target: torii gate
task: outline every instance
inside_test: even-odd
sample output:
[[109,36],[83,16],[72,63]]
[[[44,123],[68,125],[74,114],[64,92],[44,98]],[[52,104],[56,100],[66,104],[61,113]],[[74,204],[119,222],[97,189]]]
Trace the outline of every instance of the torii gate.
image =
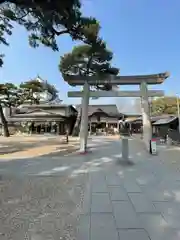
[[[149,152],[149,143],[151,139],[152,135],[149,104],[148,97],[163,96],[164,92],[160,90],[148,90],[147,85],[152,85],[159,84],[163,83],[165,79],[169,77],[169,72],[164,73],[149,75],[122,76],[105,75],[101,76],[84,76],[68,75],[64,76],[64,80],[71,86],[83,86],[83,91],[79,91],[73,92],[75,91],[68,92],[68,97],[82,97],[82,103],[81,101],[82,111],[80,131],[80,152],[86,152],[87,145],[88,131],[88,112],[89,98],[92,97],[141,97],[142,101],[141,108],[142,108],[143,130],[143,138],[146,146]],[[140,85],[140,91],[90,91],[90,86],[103,85],[109,83],[112,85]]]

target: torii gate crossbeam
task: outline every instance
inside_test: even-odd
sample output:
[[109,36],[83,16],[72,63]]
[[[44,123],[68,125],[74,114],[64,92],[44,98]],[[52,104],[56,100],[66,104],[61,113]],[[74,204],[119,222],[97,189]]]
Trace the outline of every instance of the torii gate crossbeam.
[[[142,95],[141,91],[90,91],[89,93],[89,97],[94,97],[92,98],[101,97],[134,97],[141,97]],[[164,96],[164,91],[160,90],[152,90],[148,91],[148,96],[151,97],[159,97]],[[81,97],[83,96],[83,92],[81,91],[72,91],[68,92],[68,97],[72,97],[76,98],[77,97]]]

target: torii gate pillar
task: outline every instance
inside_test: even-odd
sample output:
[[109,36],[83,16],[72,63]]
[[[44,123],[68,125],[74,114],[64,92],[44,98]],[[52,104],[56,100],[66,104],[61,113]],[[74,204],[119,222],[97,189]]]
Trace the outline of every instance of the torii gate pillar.
[[148,91],[147,84],[146,82],[142,82],[140,85],[141,97],[141,104],[142,112],[143,130],[143,139],[147,149],[149,152],[150,145],[150,141],[152,137],[152,129],[151,122],[150,111],[148,97]]
[[[142,82],[140,85],[141,106],[142,110],[143,128],[143,139],[146,147],[149,152],[150,148],[149,150],[150,145],[150,141],[152,137],[152,128],[151,124],[150,113],[148,97],[148,91],[147,84],[146,82]],[[81,104],[82,108],[82,114],[80,128],[80,152],[85,153],[87,149],[88,129],[88,111],[90,92],[90,87],[87,81],[85,81],[85,83],[83,87]]]
[[88,115],[89,97],[90,87],[87,81],[85,81],[85,83],[83,87],[83,94],[81,102],[82,109],[82,113],[80,127],[80,152],[85,153],[87,149],[88,130]]

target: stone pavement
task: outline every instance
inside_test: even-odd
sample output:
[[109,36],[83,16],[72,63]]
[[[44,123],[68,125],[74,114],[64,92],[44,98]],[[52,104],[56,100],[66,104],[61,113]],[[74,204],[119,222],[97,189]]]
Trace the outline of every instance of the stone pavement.
[[[132,156],[131,155],[132,164],[126,166],[119,157],[110,165],[99,169],[95,169],[89,173],[89,183],[83,210],[80,220],[78,235],[78,240],[104,240],[108,239],[115,240],[167,240],[176,240],[180,239],[180,174],[179,170],[180,158],[175,169],[172,163],[173,159],[170,158],[168,164],[161,157],[167,154],[161,148],[158,156],[150,156],[139,146],[139,142],[131,141],[130,145]],[[115,141],[112,148],[117,148]]]
[[[139,141],[133,139],[129,141],[130,147],[130,156],[131,164],[125,164],[121,158],[121,144],[120,140],[108,140],[102,137],[96,137],[88,142],[92,152],[86,155],[72,154],[64,157],[40,158],[8,162],[1,162],[0,167],[3,181],[14,173],[19,176],[20,180],[13,179],[13,187],[6,183],[6,185],[0,195],[1,199],[0,205],[0,232],[13,230],[11,236],[13,240],[19,239],[23,239],[18,229],[14,223],[23,225],[25,220],[26,226],[26,235],[32,240],[53,239],[104,240],[108,239],[115,240],[180,240],[180,167],[179,148],[174,148],[160,147],[159,152],[157,156],[151,156],[147,153]],[[26,193],[22,203],[20,196],[24,194],[21,190],[21,181],[26,189],[27,175],[33,183],[28,188],[28,194]],[[29,215],[31,220],[28,224],[26,220]],[[2,239],[9,239],[2,235]],[[66,179],[65,183],[61,179]],[[5,223],[9,223],[8,227]],[[19,222],[16,223],[17,218]]]

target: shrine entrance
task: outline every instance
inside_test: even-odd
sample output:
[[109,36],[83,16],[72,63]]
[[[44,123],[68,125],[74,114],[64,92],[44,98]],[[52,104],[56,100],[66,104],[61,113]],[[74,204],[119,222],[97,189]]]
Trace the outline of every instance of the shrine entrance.
[[[64,76],[64,80],[71,86],[83,86],[83,91],[74,91],[68,92],[68,97],[81,97],[82,99],[81,105],[82,109],[81,121],[80,130],[80,152],[86,152],[87,147],[88,129],[88,111],[89,99],[90,97],[94,98],[107,97],[141,97],[141,105],[143,124],[143,139],[147,149],[149,152],[149,143],[152,137],[152,129],[150,117],[149,101],[148,97],[159,97],[164,95],[164,92],[160,90],[148,90],[148,85],[154,85],[163,83],[165,79],[169,77],[169,74],[167,72],[163,73],[150,75],[123,76],[114,76],[110,75],[96,76],[78,76],[70,75]],[[123,85],[139,85],[140,91],[91,91],[90,86],[102,85],[107,83],[118,86]]]

